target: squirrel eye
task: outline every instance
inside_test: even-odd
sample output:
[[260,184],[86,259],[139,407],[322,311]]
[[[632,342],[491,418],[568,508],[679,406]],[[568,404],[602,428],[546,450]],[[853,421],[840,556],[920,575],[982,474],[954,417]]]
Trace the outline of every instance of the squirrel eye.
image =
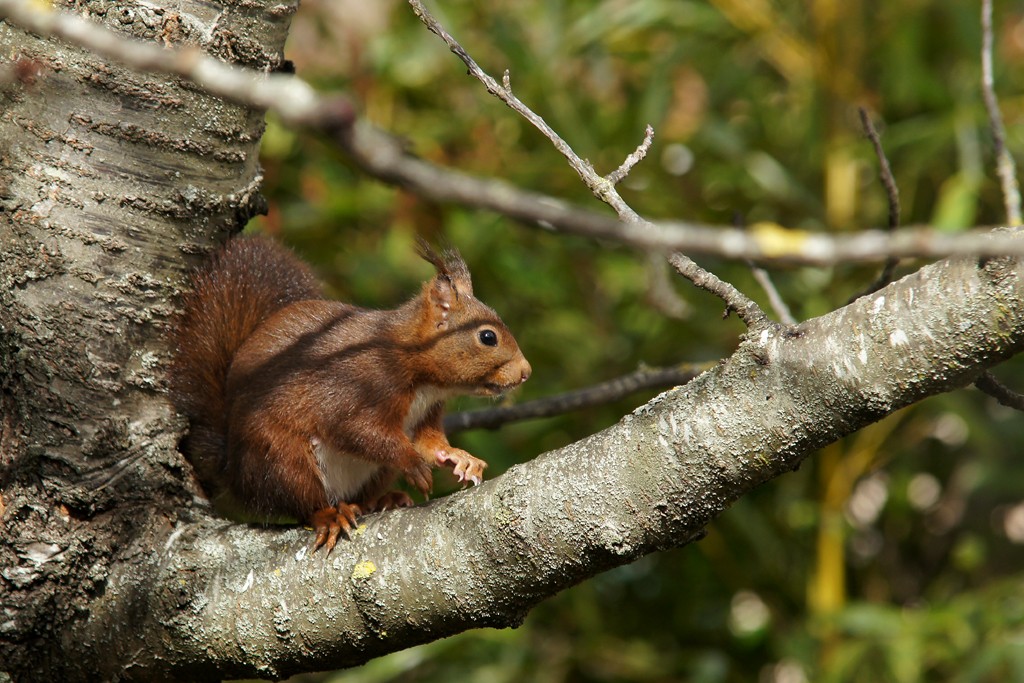
[[490,329],[485,329],[480,331],[478,336],[481,343],[487,346],[498,346],[498,339],[496,333]]

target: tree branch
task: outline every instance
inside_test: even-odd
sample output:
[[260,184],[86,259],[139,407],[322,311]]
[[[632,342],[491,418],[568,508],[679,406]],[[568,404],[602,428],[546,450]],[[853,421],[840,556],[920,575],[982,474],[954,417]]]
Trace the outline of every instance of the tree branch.
[[670,264],[682,275],[699,287],[721,298],[726,304],[726,316],[731,311],[735,311],[742,321],[754,330],[759,330],[771,322],[760,307],[751,299],[747,297],[729,283],[721,280],[711,273],[700,268],[690,259],[678,252],[669,257]]
[[654,130],[651,125],[647,125],[645,129],[645,136],[643,140],[636,150],[626,158],[620,167],[607,176],[605,178],[615,186],[625,178],[635,165],[645,158],[653,142]]
[[487,91],[523,117],[546,137],[565,158],[577,173],[597,195],[598,190],[588,182],[594,175],[594,170],[588,161],[581,159],[561,137],[542,118],[523,103],[511,92],[510,75],[506,69],[502,85],[483,70],[466,51],[425,8],[419,0],[408,0],[414,13],[429,30],[440,38],[449,48],[467,67],[469,74],[481,82]]
[[[996,171],[1000,181],[1006,215],[1010,225],[1020,225],[1022,221],[1020,192],[1016,174],[1016,164],[1006,145],[1006,135],[998,100],[995,92],[992,57],[993,39],[992,16],[992,0],[982,0],[981,18],[982,28],[982,49],[981,53],[983,98],[988,113],[996,160]],[[996,399],[1000,404],[1019,410],[1024,410],[1024,396],[1012,390],[1000,382],[990,372],[984,372],[975,383],[975,387]]]
[[658,221],[645,224],[621,222],[614,217],[588,210],[551,196],[523,190],[503,181],[479,178],[442,168],[413,157],[401,142],[360,119],[340,141],[344,150],[363,171],[385,182],[393,183],[430,200],[494,211],[533,227],[622,244],[641,250],[710,255],[762,263],[826,266],[838,263],[869,263],[891,258],[939,258],[947,256],[1024,256],[1024,242],[1010,234],[982,230],[965,233],[942,233],[923,226],[907,227],[895,234],[879,229],[836,235],[787,228],[771,223],[757,223],[745,229],[677,221]]
[[[381,654],[473,627],[518,625],[534,604],[583,579],[651,552],[687,543],[732,502],[762,482],[789,471],[817,449],[926,396],[964,386],[986,368],[1024,349],[1024,277],[1019,264],[949,260],[934,264],[840,310],[799,324],[796,335],[770,329],[747,338],[732,356],[687,385],[665,392],[602,432],[518,466],[483,485],[422,506],[367,517],[352,539],[328,557],[308,555],[308,532],[300,529],[262,530],[202,520],[180,526],[134,571],[110,577],[104,595],[66,638],[66,656],[95,662],[99,679],[122,675],[121,662],[131,661],[130,676],[150,680],[253,676],[278,678],[305,669],[353,666]],[[148,615],[144,629],[128,615]]]
[[1024,241],[1011,235],[980,231],[953,234],[937,232],[925,226],[910,226],[893,235],[881,230],[866,230],[855,234],[833,235],[786,228],[772,223],[756,224],[745,230],[683,221],[654,221],[641,224],[629,223],[544,194],[526,191],[502,181],[479,178],[422,161],[410,153],[403,142],[353,115],[354,107],[343,95],[320,96],[298,78],[281,74],[268,74],[231,66],[190,50],[171,50],[130,40],[75,15],[43,11],[38,4],[15,0],[0,0],[0,19],[42,35],[60,34],[66,41],[95,50],[97,54],[135,69],[176,74],[217,95],[256,109],[273,111],[289,124],[330,135],[361,170],[382,181],[399,185],[427,199],[494,211],[534,227],[620,243],[642,250],[676,251],[768,263],[826,266],[837,263],[872,262],[890,258],[939,258],[959,255],[1024,257]]
[[446,432],[451,433],[478,428],[493,429],[510,422],[555,416],[616,401],[643,390],[666,388],[687,383],[707,368],[690,364],[684,364],[678,367],[658,368],[642,368],[630,374],[589,387],[514,405],[449,414],[445,416],[444,424]]
[[898,187],[895,181],[890,164],[881,143],[880,136],[871,119],[866,109],[859,107],[858,113],[866,135],[871,143],[879,163],[879,177],[886,192],[888,208],[888,219],[887,226],[888,230],[894,230],[899,226],[901,210]]
[[[424,7],[420,0],[408,0],[415,13],[428,28],[442,39],[448,46],[467,66],[470,74],[479,80],[489,92],[525,118],[547,137],[565,157],[587,187],[600,199],[614,209],[625,227],[635,225],[647,230],[656,229],[653,224],[639,215],[621,196],[615,187],[645,155],[653,140],[654,129],[648,124],[643,142],[618,168],[607,177],[600,176],[589,162],[579,157],[571,147],[539,116],[517,98],[511,91],[509,75],[506,69],[502,87],[480,68],[467,52]],[[768,320],[754,301],[744,296],[734,287],[706,271],[684,254],[675,253],[671,261],[676,270],[695,285],[723,298],[727,305],[727,310],[736,310],[741,319],[750,326],[758,326]]]
[[1024,395],[1014,391],[1002,383],[990,372],[986,371],[980,375],[975,382],[975,386],[983,392],[994,398],[1002,405],[1020,411],[1024,411]]
[[305,82],[290,75],[262,72],[233,66],[208,56],[195,47],[169,49],[156,44],[133,40],[93,22],[70,13],[44,10],[41,4],[19,0],[0,0],[0,18],[39,35],[56,37],[139,71],[172,74],[193,82],[207,92],[237,104],[260,110],[272,110],[288,124],[301,127],[328,128],[350,124],[354,119],[354,109],[345,97],[323,98]]

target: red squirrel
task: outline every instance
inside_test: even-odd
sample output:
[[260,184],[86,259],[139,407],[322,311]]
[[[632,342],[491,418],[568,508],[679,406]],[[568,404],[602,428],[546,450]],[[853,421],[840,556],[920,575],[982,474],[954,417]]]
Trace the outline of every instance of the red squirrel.
[[438,253],[422,240],[417,253],[437,269],[416,296],[395,310],[371,310],[327,299],[310,267],[284,247],[265,237],[236,237],[194,273],[173,333],[172,399],[192,424],[184,447],[205,486],[261,520],[289,515],[315,528],[314,550],[326,545],[328,554],[343,531],[348,537],[361,513],[413,505],[409,494],[391,488],[399,475],[425,495],[432,489],[432,465],[450,466],[460,481],[480,484],[487,463],[449,444],[441,425],[445,400],[456,395],[498,396],[526,381],[532,370],[513,336],[495,312],[474,297],[469,269],[456,250]]

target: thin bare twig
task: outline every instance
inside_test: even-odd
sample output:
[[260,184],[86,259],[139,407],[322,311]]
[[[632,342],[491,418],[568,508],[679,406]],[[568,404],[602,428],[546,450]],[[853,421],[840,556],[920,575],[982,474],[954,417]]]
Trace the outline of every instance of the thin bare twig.
[[[991,0],[983,0],[981,12],[982,36],[982,92],[989,119],[995,154],[997,174],[1000,180],[1007,220],[1011,226],[1018,226],[1022,223],[1021,208],[1021,200],[1016,172],[1016,164],[1006,145],[1006,135],[997,96],[995,92],[992,55],[993,47],[992,4]],[[997,380],[990,372],[986,371],[974,383],[978,389],[994,398],[1001,404],[1024,412],[1024,395],[1014,391]]]
[[857,110],[866,135],[872,144],[879,163],[879,175],[885,189],[888,203],[888,221],[887,226],[890,230],[894,230],[899,226],[901,210],[898,187],[895,181],[887,156],[881,143],[880,136],[865,108],[861,107]]
[[[893,176],[890,165],[881,142],[879,134],[865,108],[859,107],[858,111],[863,128],[873,147],[879,163],[879,176],[885,190],[888,204],[888,222],[887,227],[890,232],[895,231],[899,227],[901,210],[898,187]],[[891,282],[900,259],[890,255],[886,260],[881,272],[874,282],[862,291],[849,298],[848,304],[861,297],[876,292]]]
[[689,319],[693,312],[693,307],[677,291],[669,270],[669,266],[662,252],[649,251],[646,255],[648,278],[648,284],[646,298],[649,304],[662,314],[670,318],[681,320]]
[[[778,291],[768,271],[748,259],[746,262],[756,280],[768,296],[770,305],[778,317],[780,322],[789,326],[795,325],[796,321],[784,299]],[[734,226],[738,228],[744,228],[744,219],[742,214],[737,213],[734,220]]]
[[527,120],[549,140],[557,150],[563,154],[569,163],[584,180],[595,174],[591,163],[580,158],[562,138],[547,124],[545,120],[520,101],[511,89],[509,72],[505,71],[502,85],[485,72],[466,51],[426,9],[419,0],[409,0],[410,5],[417,16],[430,31],[439,37],[466,66],[470,74],[482,83],[488,92],[499,99]]
[[528,121],[547,138],[564,157],[595,196],[613,208],[621,220],[628,223],[646,223],[621,197],[615,188],[615,184],[597,173],[590,162],[580,157],[543,118],[531,109],[512,92],[508,69],[504,73],[502,85],[483,70],[467,52],[424,6],[420,0],[407,0],[415,14],[430,31],[439,37],[466,66],[470,75],[482,83],[487,91]]
[[643,390],[667,388],[687,383],[713,364],[695,365],[684,364],[676,367],[658,368],[642,368],[632,373],[597,385],[511,406],[449,414],[445,418],[445,430],[449,433],[473,429],[493,429],[510,422],[555,416],[599,405],[611,403]]
[[[565,157],[587,187],[601,200],[614,209],[622,222],[628,226],[638,226],[645,231],[655,228],[652,223],[642,218],[618,193],[616,185],[645,154],[653,139],[653,130],[649,125],[643,142],[618,169],[607,177],[600,176],[589,162],[580,158],[570,146],[538,115],[516,97],[509,86],[510,81],[507,70],[501,86],[479,66],[466,51],[425,8],[420,0],[407,0],[415,13],[430,30],[441,38],[469,69],[469,73],[480,81],[488,91],[529,121],[550,140]],[[683,254],[677,253],[671,257],[674,268],[696,285],[723,298],[729,310],[736,310],[741,319],[749,325],[759,325],[768,320],[754,302],[741,294],[734,288],[703,269]]]
[[1016,172],[1016,163],[1007,150],[1005,129],[994,87],[993,62],[992,53],[993,48],[992,5],[991,0],[982,0],[981,18],[982,28],[982,87],[983,97],[989,118],[997,166],[997,172],[1001,183],[1007,219],[1010,225],[1015,226],[1022,224],[1021,199]]
[[626,158],[619,168],[608,175],[606,179],[614,185],[618,184],[625,178],[635,165],[641,161],[645,157],[653,142],[654,130],[652,126],[648,124],[645,129],[645,136],[643,140],[636,150]]

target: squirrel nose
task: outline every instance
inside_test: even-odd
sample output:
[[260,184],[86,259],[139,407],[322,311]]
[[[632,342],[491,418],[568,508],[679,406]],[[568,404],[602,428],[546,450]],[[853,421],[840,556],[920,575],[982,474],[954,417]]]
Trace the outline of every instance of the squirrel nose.
[[519,384],[524,383],[530,377],[532,373],[532,369],[528,361],[524,357],[523,359]]

